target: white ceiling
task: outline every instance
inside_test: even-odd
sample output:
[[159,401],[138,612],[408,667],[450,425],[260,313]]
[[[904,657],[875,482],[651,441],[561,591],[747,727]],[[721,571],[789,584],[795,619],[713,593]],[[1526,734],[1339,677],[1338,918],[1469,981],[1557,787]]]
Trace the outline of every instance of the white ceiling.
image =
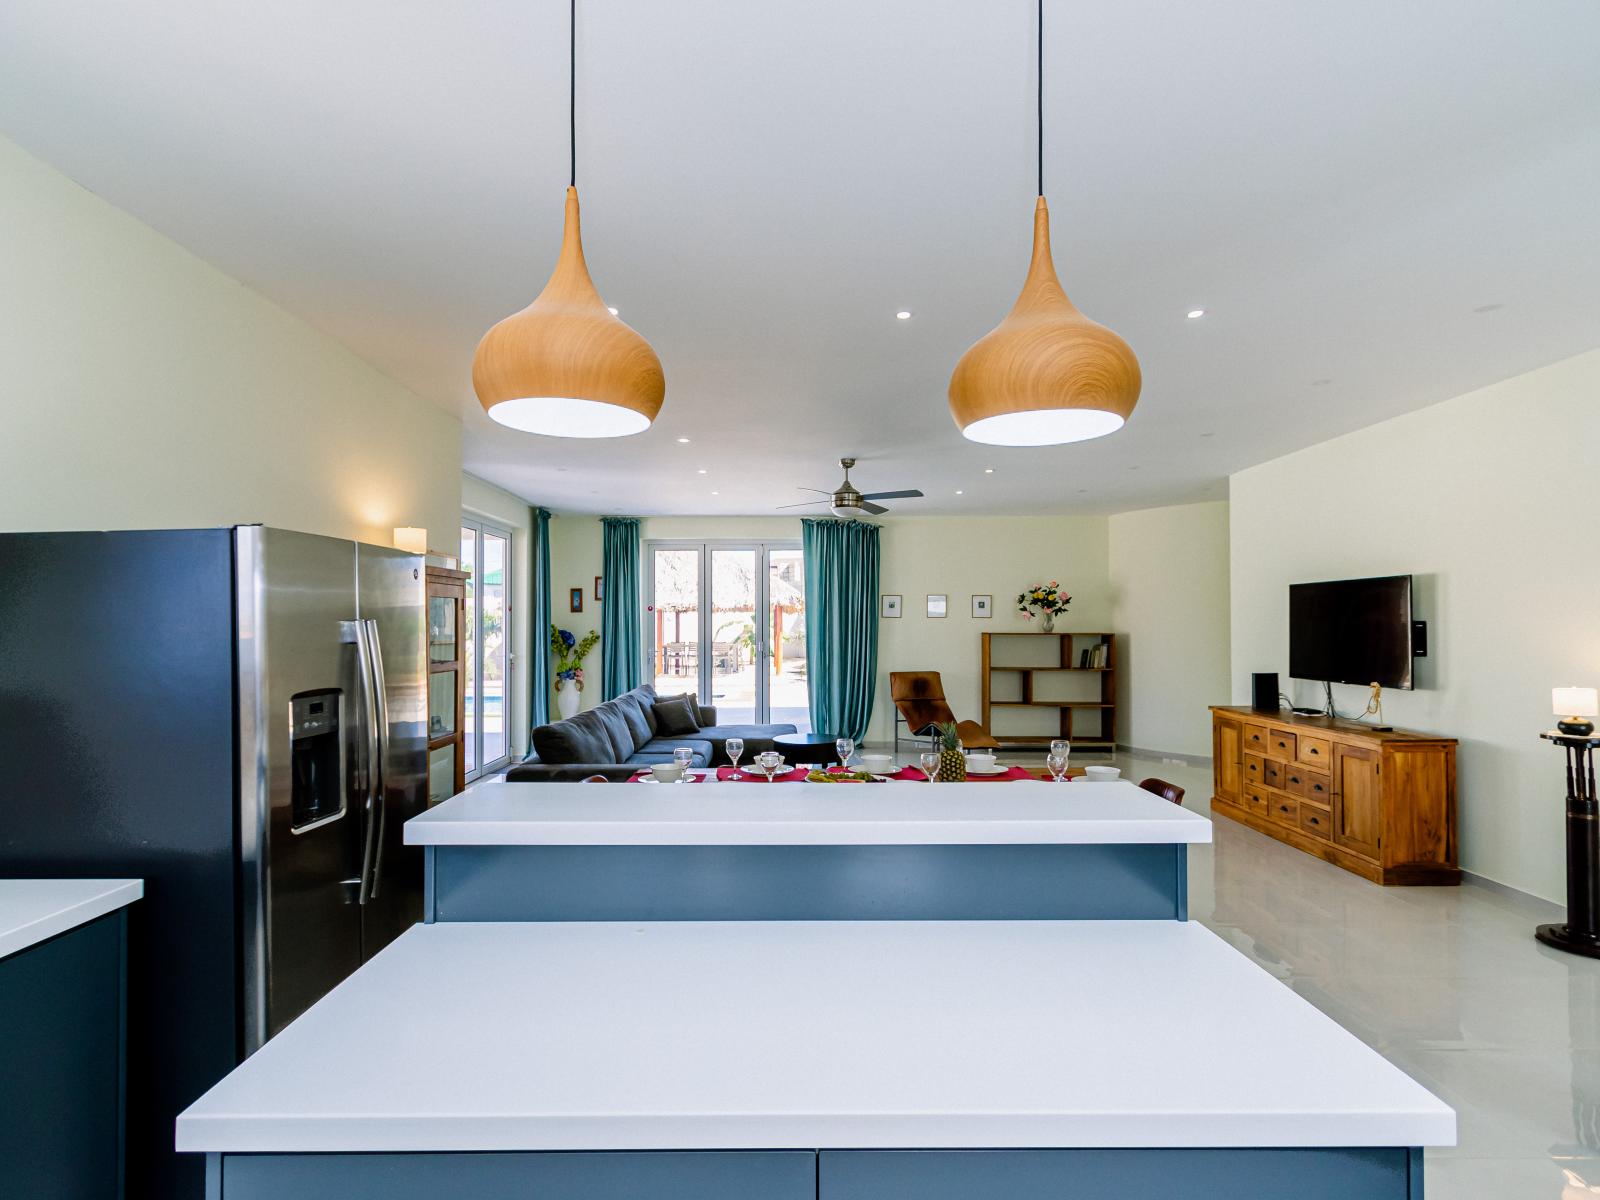
[[1025,272],[1033,192],[1033,5],[1027,0],[579,0],[579,179],[589,263],[601,292],[658,350],[669,381],[664,415],[649,433],[608,443],[561,442],[499,429],[480,413],[468,377],[477,337],[540,289],[556,255],[566,170],[566,4],[560,0],[162,0],[6,0],[0,7],[0,129],[65,172],[338,338],[381,370],[463,417],[468,471],[565,511],[758,514],[837,481],[836,457],[854,453],[864,491],[921,486],[929,498],[895,505],[900,513],[1102,512],[1224,495],[1229,471],[1600,345],[1600,6],[1589,0],[1415,0],[1047,2],[1047,183],[1062,281],[1081,308],[1125,336],[1144,364],[1144,397],[1123,433],[1080,446],[1022,451],[966,444],[949,419],[944,392],[956,358],[1007,311]]

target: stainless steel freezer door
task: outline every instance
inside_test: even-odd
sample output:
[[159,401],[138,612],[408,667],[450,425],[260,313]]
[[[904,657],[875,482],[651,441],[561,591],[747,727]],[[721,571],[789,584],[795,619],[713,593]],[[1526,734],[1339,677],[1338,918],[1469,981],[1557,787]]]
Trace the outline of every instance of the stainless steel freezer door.
[[426,808],[426,698],[424,561],[421,555],[357,543],[359,615],[376,634],[386,716],[382,795],[384,804],[371,894],[363,910],[363,958],[371,957],[422,917],[423,857],[420,848],[403,845],[403,824]]
[[[245,1052],[250,1053],[361,965],[361,922],[358,900],[363,799],[357,785],[365,748],[355,647],[341,641],[343,625],[356,617],[356,554],[351,541],[257,527],[239,527],[235,532],[240,779],[240,841],[245,992]],[[342,743],[339,768],[347,794],[342,813],[324,817],[297,832],[294,828],[294,741],[291,729],[294,697],[337,688],[337,717]]]

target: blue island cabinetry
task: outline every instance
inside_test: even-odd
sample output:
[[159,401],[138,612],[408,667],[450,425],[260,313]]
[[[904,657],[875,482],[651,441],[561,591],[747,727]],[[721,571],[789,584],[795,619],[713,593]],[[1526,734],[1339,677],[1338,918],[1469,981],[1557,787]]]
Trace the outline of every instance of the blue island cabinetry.
[[0,1195],[55,1200],[112,1200],[123,1195],[126,977],[126,905],[142,893],[137,880],[4,880],[0,882],[0,1096]]

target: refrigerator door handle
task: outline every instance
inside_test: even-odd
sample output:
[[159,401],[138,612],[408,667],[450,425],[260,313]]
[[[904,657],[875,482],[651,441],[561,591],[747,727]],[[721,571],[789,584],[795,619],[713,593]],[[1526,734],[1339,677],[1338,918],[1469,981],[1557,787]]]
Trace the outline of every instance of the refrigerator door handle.
[[373,650],[367,621],[356,620],[348,623],[357,652],[357,677],[362,696],[362,710],[365,734],[363,786],[364,790],[362,848],[357,901],[364,906],[372,894],[372,872],[377,815],[374,811],[378,794],[375,784],[379,774],[377,763],[379,740],[376,702],[374,697]]
[[379,628],[376,620],[369,619],[364,622],[367,626],[377,733],[376,748],[376,767],[373,790],[377,822],[376,844],[373,856],[370,896],[374,899],[379,895],[388,807],[386,768],[389,745],[389,724],[386,681]]

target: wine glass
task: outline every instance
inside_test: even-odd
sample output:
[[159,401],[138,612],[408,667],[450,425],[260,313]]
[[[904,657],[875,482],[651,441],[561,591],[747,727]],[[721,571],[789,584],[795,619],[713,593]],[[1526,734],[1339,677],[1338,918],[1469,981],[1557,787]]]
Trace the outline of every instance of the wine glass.
[[756,763],[765,775],[768,783],[772,783],[778,767],[783,761],[781,756],[776,750],[766,750],[756,756]]
[[922,751],[919,756],[920,763],[924,774],[929,782],[937,782],[941,753],[933,751]]
[[1053,754],[1058,754],[1064,756],[1070,756],[1070,743],[1069,739],[1063,738],[1057,738],[1050,741],[1048,753]]
[[1069,759],[1067,754],[1052,752],[1046,756],[1046,765],[1055,783],[1061,783],[1067,772]]
[[679,783],[689,778],[688,771],[693,764],[694,752],[691,747],[676,747],[673,751],[673,760],[680,769]]
[[854,754],[856,747],[854,739],[842,736],[835,739],[835,747],[841,768],[848,768],[849,759]]
[[739,779],[738,764],[745,748],[745,744],[742,738],[734,737],[726,739],[725,748],[733,769],[730,779]]

